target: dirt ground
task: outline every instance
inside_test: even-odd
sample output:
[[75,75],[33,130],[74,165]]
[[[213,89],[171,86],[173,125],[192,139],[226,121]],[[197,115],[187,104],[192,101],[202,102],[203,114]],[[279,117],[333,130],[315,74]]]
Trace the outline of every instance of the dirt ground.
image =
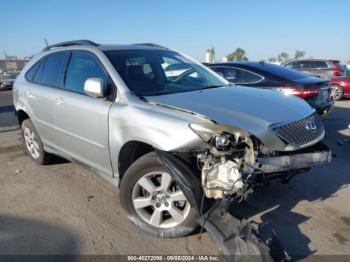
[[[205,233],[199,242],[197,235],[184,238],[167,240],[154,238],[143,233],[130,224],[124,215],[119,203],[118,191],[102,178],[74,164],[59,160],[48,166],[39,166],[23,155],[20,145],[19,134],[9,107],[11,101],[10,92],[0,92],[0,254],[171,254],[217,254],[218,250]],[[245,204],[238,207],[235,211],[239,216],[249,217],[272,224],[288,252],[297,259],[307,259],[314,255],[350,255],[350,141],[350,132],[346,130],[350,122],[350,100],[337,103],[330,118],[324,121],[328,132],[327,142],[331,147],[336,156],[330,165],[315,168],[310,171],[295,178],[287,185],[278,184],[272,185],[263,191],[258,192]]]

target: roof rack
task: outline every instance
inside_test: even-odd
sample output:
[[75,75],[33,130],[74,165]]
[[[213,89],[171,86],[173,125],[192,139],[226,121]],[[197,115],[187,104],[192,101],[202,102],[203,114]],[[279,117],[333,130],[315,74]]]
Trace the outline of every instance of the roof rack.
[[154,43],[137,43],[133,45],[139,45],[153,47],[155,47],[169,49],[165,47]]
[[69,41],[58,43],[51,45],[48,46],[43,49],[43,51],[46,51],[52,49],[52,48],[63,47],[75,45],[83,45],[98,46],[98,44],[92,41],[88,40],[75,40],[73,41]]

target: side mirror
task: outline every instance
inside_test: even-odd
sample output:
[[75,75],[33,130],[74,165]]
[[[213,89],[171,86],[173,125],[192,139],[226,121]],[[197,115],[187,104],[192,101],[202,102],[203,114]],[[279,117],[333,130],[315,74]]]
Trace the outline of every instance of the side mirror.
[[100,78],[90,78],[86,80],[84,84],[84,91],[86,95],[97,98],[101,98],[105,96],[104,80]]

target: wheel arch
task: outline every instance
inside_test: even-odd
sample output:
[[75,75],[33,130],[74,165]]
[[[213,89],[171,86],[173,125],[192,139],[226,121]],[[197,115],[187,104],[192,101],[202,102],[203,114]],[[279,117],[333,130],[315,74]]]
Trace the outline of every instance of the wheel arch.
[[21,126],[23,121],[27,119],[30,119],[29,115],[23,110],[21,109],[16,112],[17,116],[17,121],[18,119],[19,126]]
[[118,164],[119,180],[121,181],[122,178],[129,167],[138,159],[144,155],[155,150],[155,148],[151,145],[143,142],[137,141],[127,141],[122,147],[119,153],[118,160]]

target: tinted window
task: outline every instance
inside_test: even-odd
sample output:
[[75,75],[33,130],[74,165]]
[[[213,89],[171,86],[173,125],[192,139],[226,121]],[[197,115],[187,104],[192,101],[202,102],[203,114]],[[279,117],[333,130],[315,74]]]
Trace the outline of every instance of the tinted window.
[[297,68],[304,69],[314,68],[314,65],[313,61],[300,61],[296,63],[298,64]]
[[244,84],[251,84],[256,83],[264,79],[260,76],[251,72],[243,70],[241,70],[240,81],[239,83]]
[[41,78],[40,83],[46,85],[56,87],[60,87],[60,82],[62,78],[62,74],[65,60],[66,56],[66,53],[60,52],[62,53],[57,53],[50,55],[47,56],[45,62],[41,75]]
[[36,63],[30,68],[26,74],[26,78],[30,81],[33,81],[35,75],[37,71],[43,60],[40,60],[40,61]]
[[231,67],[214,67],[213,70],[217,72],[221,73],[224,78],[229,81],[236,84],[251,84],[256,83],[264,79],[263,78],[263,77],[254,73],[249,71]]
[[95,56],[87,52],[73,52],[67,69],[65,84],[65,88],[72,91],[80,93],[84,93],[84,85],[85,81],[89,78],[102,78],[106,84],[108,79],[107,75],[99,63]]
[[328,67],[326,63],[323,61],[313,61],[313,68],[326,68]]
[[239,77],[238,75],[239,73],[237,69],[236,68],[226,67],[212,67],[211,69],[223,76],[225,79],[233,83],[237,83],[239,81]]
[[40,64],[37,70],[33,79],[33,82],[38,83],[40,83],[43,70],[46,59],[45,57]]
[[293,69],[296,68],[296,63],[295,62],[291,62],[289,63],[284,65],[284,67]]

